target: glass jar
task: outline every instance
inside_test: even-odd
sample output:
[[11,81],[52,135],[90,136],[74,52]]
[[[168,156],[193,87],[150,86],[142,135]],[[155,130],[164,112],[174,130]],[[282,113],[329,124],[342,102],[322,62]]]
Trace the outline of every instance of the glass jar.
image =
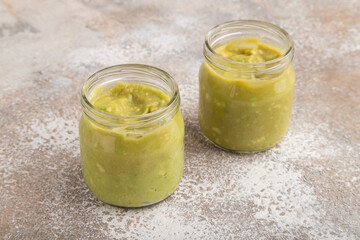
[[[135,64],[111,66],[95,73],[84,83],[81,102],[83,111],[79,126],[81,155],[83,176],[89,188],[97,198],[106,203],[113,205],[125,207],[140,207],[149,205],[159,202],[174,192],[183,173],[184,153],[184,124],[182,116],[179,110],[180,102],[180,97],[177,84],[169,74],[155,67]],[[165,106],[153,112],[142,115],[132,116],[125,116],[114,115],[100,110],[94,107],[90,100],[99,85],[103,89],[111,89],[119,82],[143,84],[162,91],[169,96],[170,100]]]
[[[279,27],[270,23],[253,20],[238,20],[221,24],[213,28],[207,33],[203,49],[204,60],[200,68],[199,77],[200,96],[199,101],[199,121],[201,129],[205,136],[216,145],[224,149],[239,152],[253,152],[267,149],[278,143],[286,133],[290,125],[295,77],[292,62],[294,54],[293,41],[287,32]],[[230,42],[248,38],[256,38],[262,43],[277,49],[282,54],[272,60],[252,63],[232,60],[219,55],[216,50]]]

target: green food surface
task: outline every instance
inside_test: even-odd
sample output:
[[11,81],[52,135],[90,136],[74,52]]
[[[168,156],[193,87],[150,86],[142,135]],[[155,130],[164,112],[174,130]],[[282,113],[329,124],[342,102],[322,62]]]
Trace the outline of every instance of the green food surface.
[[[237,71],[218,69],[212,66],[205,60],[199,71],[200,94],[199,117],[200,126],[204,134],[217,145],[227,149],[242,152],[260,151],[272,147],[281,140],[288,130],[290,123],[295,79],[295,75],[291,64],[278,71],[266,72],[249,72],[253,66],[241,63],[238,68],[242,71]],[[218,54],[225,58],[242,63],[259,63],[272,60],[281,56],[283,51],[261,42],[258,38],[241,38],[227,43],[215,49]]]
[[164,106],[168,103],[170,99],[166,94],[161,91],[151,87],[140,84],[119,82],[115,87],[105,92],[100,86],[97,90],[93,96],[91,101],[94,106],[99,109],[106,112],[117,115],[122,116],[133,116],[146,114],[155,111]]
[[[80,141],[83,175],[88,186],[97,198],[109,204],[126,207],[136,207],[145,206],[160,201],[175,191],[183,172],[184,150],[184,122],[179,110],[174,116],[170,117],[162,123],[158,122],[152,125],[141,128],[129,130],[112,127],[105,127],[96,123],[84,113],[80,121]],[[130,83],[120,83],[108,91],[98,87],[89,101],[99,109],[106,112],[122,116],[128,116],[141,115],[155,111],[169,102],[169,97],[161,91],[147,85]]]
[[243,38],[234,40],[215,49],[216,53],[217,53],[225,58],[235,61],[249,63],[260,63],[272,60],[281,56],[283,54],[277,49],[269,46],[263,43],[257,38]]

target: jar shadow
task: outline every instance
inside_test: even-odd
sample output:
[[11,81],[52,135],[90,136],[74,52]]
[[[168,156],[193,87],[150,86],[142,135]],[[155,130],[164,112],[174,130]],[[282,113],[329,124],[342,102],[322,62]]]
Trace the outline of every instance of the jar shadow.
[[191,158],[195,157],[196,155],[200,154],[207,158],[206,161],[210,164],[215,161],[219,158],[222,160],[226,160],[227,157],[231,158],[235,157],[240,160],[244,160],[251,161],[252,157],[253,157],[265,151],[242,153],[229,150],[222,148],[215,144],[206,137],[201,130],[198,121],[189,121],[185,120],[185,158],[186,162],[191,164]]

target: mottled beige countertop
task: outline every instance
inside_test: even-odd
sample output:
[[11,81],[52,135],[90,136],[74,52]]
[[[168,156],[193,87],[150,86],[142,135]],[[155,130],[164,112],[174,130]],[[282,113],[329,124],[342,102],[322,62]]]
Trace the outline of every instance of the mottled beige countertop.
[[[204,0],[200,1],[70,0],[49,1],[39,0],[0,0],[0,239],[319,239],[360,239],[360,1],[297,1],[273,0],[227,1]],[[81,173],[78,132],[78,122],[81,112],[79,91],[88,76],[103,67],[123,63],[142,63],[157,66],[171,73],[179,84],[182,101],[181,106],[186,125],[185,146],[185,172],[178,189],[173,195],[160,204],[140,209],[125,209],[109,206],[97,200],[87,188]],[[291,129],[282,142],[270,150],[255,154],[239,155],[221,151],[205,140],[200,133],[197,117],[198,99],[198,70],[202,60],[202,46],[205,34],[214,25],[233,19],[257,19],[269,21],[286,29],[294,38],[296,50],[294,64],[297,80]]]

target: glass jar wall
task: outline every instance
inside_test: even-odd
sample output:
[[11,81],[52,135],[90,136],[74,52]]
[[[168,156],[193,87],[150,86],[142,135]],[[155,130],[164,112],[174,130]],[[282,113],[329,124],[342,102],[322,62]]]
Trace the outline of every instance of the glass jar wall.
[[[179,110],[180,98],[177,84],[171,76],[162,70],[149,66],[133,64],[110,67],[102,70],[91,76],[85,83],[82,90],[82,104],[83,112],[79,125],[82,168],[84,179],[90,189],[97,198],[108,204],[125,207],[138,207],[150,205],[162,200],[174,192],[183,173],[184,153],[184,124],[182,116]],[[120,99],[115,99],[115,103],[122,101],[124,91],[128,91],[126,97],[131,97],[132,102],[141,107],[151,98],[144,97],[154,93],[166,95],[168,102],[163,106],[151,111],[147,110],[142,115],[135,115],[121,116],[110,111],[97,106],[94,100],[100,101],[104,98],[109,98],[109,92]],[[136,95],[136,89],[143,91],[140,95]],[[122,111],[124,105],[114,106]],[[116,92],[120,86],[123,92]],[[130,106],[130,102],[126,102],[125,107]]]
[[239,20],[220,24],[209,31],[206,37],[203,50],[204,58],[199,74],[200,95],[199,100],[199,121],[201,129],[205,136],[216,145],[224,149],[239,152],[251,152],[265,150],[277,144],[287,132],[290,124],[295,80],[295,76],[292,63],[294,51],[292,39],[286,31],[270,23],[252,20]]

